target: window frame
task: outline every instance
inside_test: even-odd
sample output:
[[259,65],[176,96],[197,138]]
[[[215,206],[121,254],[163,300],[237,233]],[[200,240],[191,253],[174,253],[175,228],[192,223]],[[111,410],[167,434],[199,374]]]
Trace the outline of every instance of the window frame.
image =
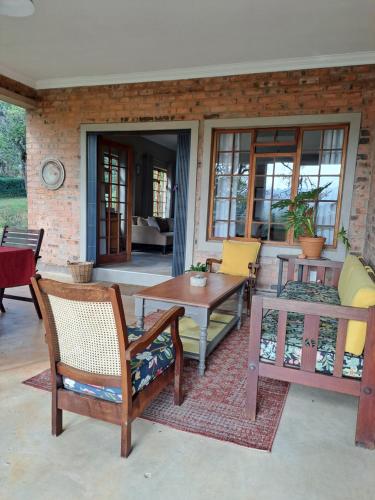
[[[152,169],[152,199],[153,217],[165,218],[169,217],[168,216],[167,211],[168,199],[167,201],[168,195],[168,173],[167,169],[162,169],[164,168],[154,166]],[[161,203],[164,208],[165,215],[155,214],[154,211],[154,204],[156,203],[158,208],[158,213],[160,206],[160,201],[157,199],[155,202],[155,195],[157,192],[160,197],[160,193],[164,193],[164,191],[160,189],[161,183],[160,178],[156,179],[155,180],[154,173],[156,171],[160,173],[165,174],[166,178],[165,185],[165,203]],[[159,189],[157,190],[154,189],[154,182],[158,182]]]
[[[337,236],[341,219],[342,197],[345,178],[350,127],[350,123],[337,122],[332,123],[297,125],[283,125],[252,127],[212,127],[211,136],[210,167],[206,240],[214,242],[220,242],[226,239],[242,241],[251,241],[255,239],[251,235],[251,226],[253,222],[255,173],[255,162],[258,157],[294,157],[291,191],[292,198],[297,194],[300,175],[300,169],[302,153],[303,132],[310,130],[327,130],[342,129],[344,133],[342,149],[341,167],[335,219],[333,243],[325,248],[332,249],[337,249]],[[218,146],[220,134],[231,133],[235,134],[245,132],[251,133],[249,168],[249,173],[247,206],[245,219],[245,237],[229,237],[229,231],[230,219],[228,219],[228,230],[227,237],[213,236],[214,217],[215,185],[216,174],[215,176],[216,159],[219,152]],[[267,130],[296,130],[294,141],[256,143],[256,131]],[[293,237],[293,229],[287,232],[286,241],[262,240],[262,244],[279,247],[295,247],[300,245]],[[296,144],[296,151],[277,153],[273,152],[261,153],[255,153],[256,146],[266,147],[271,146],[287,146]],[[319,151],[319,167],[323,148],[324,133],[322,133]],[[318,178],[321,179],[320,166]],[[236,152],[233,148],[232,155]]]

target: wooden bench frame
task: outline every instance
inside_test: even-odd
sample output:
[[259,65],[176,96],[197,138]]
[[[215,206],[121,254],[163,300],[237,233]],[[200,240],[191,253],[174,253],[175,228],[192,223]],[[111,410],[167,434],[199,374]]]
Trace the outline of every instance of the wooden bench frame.
[[[254,421],[256,417],[256,409],[258,378],[261,376],[338,392],[359,397],[355,443],[370,449],[375,449],[375,306],[368,309],[277,298],[268,298],[260,296],[253,296],[250,325],[246,411],[248,417]],[[348,320],[366,321],[367,325],[367,332],[365,345],[362,378],[358,379],[343,377],[342,372]],[[325,375],[315,371],[319,332],[320,317],[338,318],[338,328],[336,346],[336,354],[333,375]],[[288,311],[305,315],[300,368],[284,365],[287,316]],[[261,332],[263,315],[264,310],[279,310],[275,363],[263,362],[260,359]],[[303,281],[307,282],[310,268],[315,268],[317,272],[317,280],[326,283],[326,270],[331,269],[331,284],[337,287],[342,262],[329,261],[315,265],[313,260],[295,259],[288,264],[288,280],[294,279],[295,268],[300,264],[304,265]]]
[[[4,226],[0,242],[0,246],[10,246],[22,248],[29,248],[34,251],[35,265],[40,258],[41,258],[39,254],[44,234],[44,229],[37,230],[12,228],[8,226]],[[31,298],[12,294],[5,294],[5,289],[0,287],[0,312],[4,313],[6,312],[3,304],[3,298],[29,302],[33,302],[39,319],[43,319],[41,313],[33,288],[30,283],[29,287],[31,296]]]

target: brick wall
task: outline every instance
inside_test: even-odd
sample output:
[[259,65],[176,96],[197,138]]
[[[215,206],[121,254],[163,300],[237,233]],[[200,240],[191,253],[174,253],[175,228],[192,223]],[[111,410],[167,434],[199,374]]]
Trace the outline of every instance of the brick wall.
[[[375,144],[375,65],[351,67],[322,69],[202,79],[62,89],[39,91],[40,107],[29,113],[27,132],[29,206],[29,225],[35,227],[44,226],[46,231],[43,253],[43,261],[50,264],[63,265],[67,258],[79,257],[79,226],[80,210],[79,199],[80,123],[106,123],[181,120],[200,120],[202,125],[205,119],[218,118],[260,117],[286,115],[362,112],[361,135],[358,153],[349,233],[354,251],[363,252],[366,238],[366,219],[370,194],[371,163],[369,156]],[[59,191],[51,192],[41,188],[38,175],[40,162],[47,156],[56,156],[64,163],[67,175],[64,186]],[[276,281],[274,262],[269,260],[263,270],[262,280],[264,284]],[[202,157],[202,129],[201,125],[198,157],[197,208],[199,205],[199,183]],[[375,186],[370,207],[375,218]],[[374,248],[374,237],[367,238],[366,248]],[[202,259],[204,255],[195,254]]]

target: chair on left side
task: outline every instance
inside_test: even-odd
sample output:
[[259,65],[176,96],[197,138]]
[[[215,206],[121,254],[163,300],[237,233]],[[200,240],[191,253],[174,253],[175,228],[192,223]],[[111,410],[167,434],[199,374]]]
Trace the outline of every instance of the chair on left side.
[[[52,390],[52,434],[58,436],[62,431],[63,410],[121,425],[121,457],[127,457],[131,450],[131,424],[170,382],[174,382],[174,404],[181,405],[182,398],[183,349],[178,330],[178,321],[184,314],[184,308],[175,306],[163,314],[147,332],[137,328],[127,328],[123,306],[118,285],[109,286],[68,284],[38,277],[31,280],[42,314],[45,327],[50,359]],[[171,334],[165,331],[169,326]]]
[[[8,226],[4,226],[0,242],[0,246],[5,247],[13,247],[30,249],[34,252],[35,266],[40,258],[40,251],[44,234],[44,229],[37,230],[12,228]],[[0,311],[5,314],[5,309],[3,303],[3,298],[29,302],[33,302],[34,306],[39,318],[42,318],[39,306],[35,296],[33,288],[30,283],[29,286],[31,297],[27,297],[10,294],[5,294],[5,289],[0,287]]]

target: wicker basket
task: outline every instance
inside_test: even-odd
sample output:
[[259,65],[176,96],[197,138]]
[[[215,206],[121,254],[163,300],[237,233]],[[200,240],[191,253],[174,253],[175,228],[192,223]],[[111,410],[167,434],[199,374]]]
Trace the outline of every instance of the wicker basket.
[[74,283],[87,283],[91,281],[92,273],[93,266],[94,262],[73,262],[67,261],[67,265],[71,273]]

